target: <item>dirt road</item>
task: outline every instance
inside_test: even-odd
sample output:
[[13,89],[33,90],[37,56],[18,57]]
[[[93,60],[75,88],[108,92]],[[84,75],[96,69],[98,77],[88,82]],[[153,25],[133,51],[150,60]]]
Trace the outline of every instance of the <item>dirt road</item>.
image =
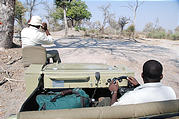
[[91,63],[89,62],[96,63],[102,63],[112,65],[117,65],[121,64],[126,65],[130,68],[135,72],[135,75],[139,82],[142,83],[142,80],[140,76],[142,68],[143,63],[148,60],[151,59],[155,59],[159,61],[163,64],[164,68],[164,77],[162,81],[163,83],[172,87],[173,87],[177,94],[177,97],[179,97],[179,49],[178,51],[179,45],[179,41],[162,40],[152,39],[147,39],[149,40],[143,39],[139,39],[135,42],[131,40],[126,39],[118,40],[100,40],[94,39],[88,38],[90,39],[82,39],[78,38],[74,39],[58,39],[56,45],[49,47],[50,48],[54,49],[58,48],[62,61],[63,62],[67,63],[72,62],[82,62],[87,63],[85,62]]

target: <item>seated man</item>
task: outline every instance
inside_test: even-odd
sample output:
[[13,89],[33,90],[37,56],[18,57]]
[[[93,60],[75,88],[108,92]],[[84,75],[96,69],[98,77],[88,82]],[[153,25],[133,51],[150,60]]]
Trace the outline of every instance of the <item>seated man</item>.
[[[141,75],[143,79],[144,83],[143,85],[137,87],[132,91],[130,91],[124,94],[121,98],[117,100],[117,95],[118,87],[119,89],[117,82],[116,84],[112,83],[110,84],[109,89],[112,93],[111,105],[113,106],[130,104],[134,104],[152,102],[157,101],[174,100],[176,99],[176,95],[173,89],[170,87],[162,85],[160,82],[163,77],[162,70],[163,72],[163,69],[162,64],[155,60],[150,60],[146,62],[145,62],[143,66],[143,71]],[[136,79],[132,77],[128,77],[128,81],[129,81],[135,86],[139,85],[139,84]]]
[[[54,42],[54,40],[50,34],[47,28],[47,24],[46,23],[42,23],[42,19],[38,16],[32,16],[31,20],[28,23],[29,26],[28,27],[23,29],[21,33],[22,47],[22,48],[28,46],[39,46],[43,44],[46,45],[55,43]],[[57,50],[50,50],[45,52],[47,52],[47,58],[52,58],[53,60],[53,62],[57,62],[60,63],[61,61]],[[42,32],[40,31],[40,27],[42,28],[44,32]]]

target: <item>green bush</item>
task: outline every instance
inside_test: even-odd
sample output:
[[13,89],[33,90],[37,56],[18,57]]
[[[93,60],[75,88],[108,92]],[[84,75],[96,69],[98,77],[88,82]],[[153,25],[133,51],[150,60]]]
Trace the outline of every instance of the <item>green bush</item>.
[[77,26],[75,26],[75,31],[81,31],[79,30],[86,31],[86,28]]
[[179,33],[174,33],[176,34],[172,34],[172,40],[179,40]]
[[134,40],[134,38],[135,26],[133,24],[129,26],[126,31],[127,34],[126,34],[129,38],[130,40],[131,36]]
[[75,31],[79,31],[81,29],[77,26],[73,27],[75,28]]
[[134,32],[135,30],[135,26],[134,25],[130,25],[127,29],[128,32]]
[[86,31],[86,28],[82,27],[81,26],[80,30],[85,31]]
[[165,39],[166,37],[166,33],[164,32],[162,32],[158,31],[160,32],[154,31],[156,32],[149,32],[147,35],[148,38],[152,38],[161,39]]

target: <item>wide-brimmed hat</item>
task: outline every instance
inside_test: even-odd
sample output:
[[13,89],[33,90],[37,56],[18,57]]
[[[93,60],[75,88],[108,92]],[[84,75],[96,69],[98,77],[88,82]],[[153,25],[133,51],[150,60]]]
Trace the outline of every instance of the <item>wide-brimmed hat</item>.
[[42,20],[40,16],[32,16],[29,23],[27,24],[37,26],[42,26]]

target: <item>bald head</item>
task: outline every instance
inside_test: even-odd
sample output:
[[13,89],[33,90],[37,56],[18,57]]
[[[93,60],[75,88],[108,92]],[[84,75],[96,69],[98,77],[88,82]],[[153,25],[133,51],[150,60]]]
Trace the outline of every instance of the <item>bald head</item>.
[[143,70],[142,77],[144,81],[144,83],[159,82],[160,82],[160,81],[163,77],[162,73],[163,69],[163,68],[160,62],[159,62],[155,60],[150,60],[146,62],[145,62],[143,66]]

